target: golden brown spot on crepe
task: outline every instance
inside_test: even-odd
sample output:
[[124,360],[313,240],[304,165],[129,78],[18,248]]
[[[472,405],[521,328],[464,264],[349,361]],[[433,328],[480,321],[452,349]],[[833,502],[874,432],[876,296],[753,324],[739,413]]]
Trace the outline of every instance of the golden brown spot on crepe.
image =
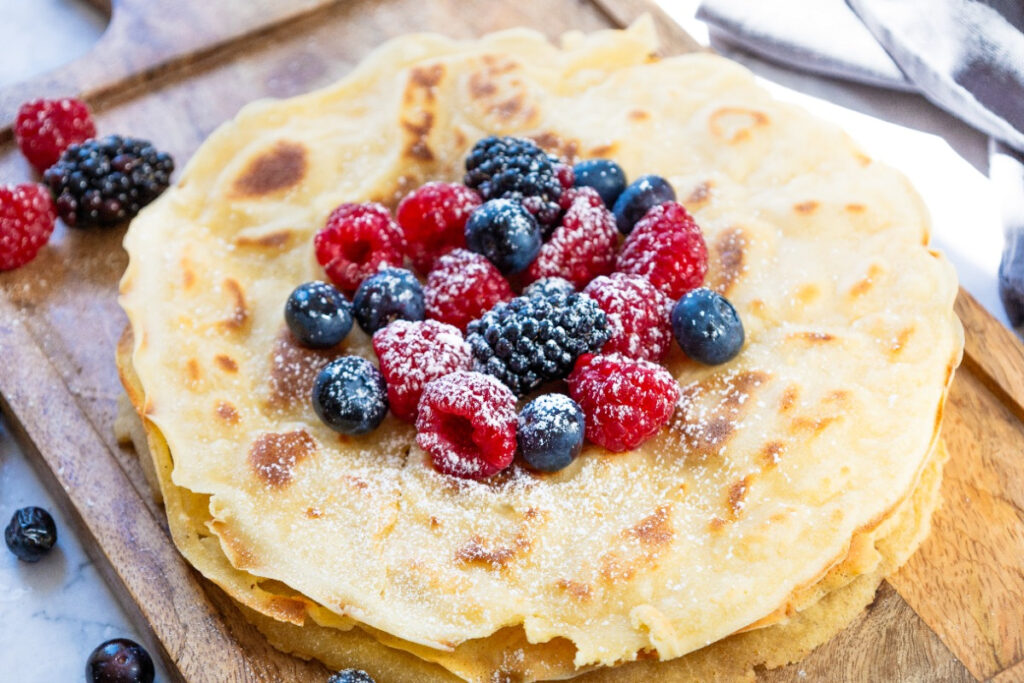
[[753,403],[749,398],[769,377],[759,370],[711,375],[700,382],[686,386],[682,390],[678,406],[669,425],[669,434],[677,439],[684,452],[694,457],[706,457],[719,453],[734,432],[736,426]]
[[657,507],[654,513],[646,517],[625,532],[625,535],[638,539],[643,544],[647,546],[662,546],[670,542],[674,534],[674,530],[669,520],[671,509],[666,503]]
[[724,140],[730,144],[734,144],[745,140],[749,138],[753,129],[767,124],[769,120],[767,115],[759,111],[737,107],[722,107],[713,112],[709,119],[709,127],[712,134],[716,137]]
[[586,602],[590,600],[592,594],[592,590],[589,584],[570,579],[560,579],[556,581],[556,586],[560,589],[568,593],[571,598],[578,602]]
[[342,355],[343,346],[322,350],[306,348],[296,343],[287,329],[283,329],[275,341],[270,360],[269,403],[274,408],[286,408],[299,401],[305,401],[310,394],[316,374],[332,360]]
[[875,280],[883,273],[882,268],[876,264],[872,264],[869,268],[866,277],[854,284],[849,293],[853,297],[858,297],[868,292],[873,285]]
[[222,321],[221,324],[231,330],[239,330],[246,324],[249,319],[249,313],[242,288],[237,281],[232,278],[225,278],[223,285],[224,289],[228,292],[233,301],[233,305],[232,310],[228,318]]
[[759,454],[765,469],[774,468],[778,463],[784,450],[784,445],[778,441],[770,441],[761,448]]
[[796,292],[796,298],[805,305],[809,305],[820,296],[821,292],[818,286],[812,283],[807,283],[799,287]]
[[219,418],[230,424],[237,424],[239,421],[239,415],[237,410],[230,402],[221,400],[223,401],[218,401],[216,408],[216,413]]
[[431,516],[429,522],[430,520],[430,525],[432,529],[436,529],[440,527],[441,523],[439,519],[435,516]]
[[224,371],[230,373],[235,373],[238,369],[238,365],[230,356],[223,354],[219,354],[214,359],[215,363]]
[[628,114],[629,120],[634,121],[643,121],[650,118],[650,113],[644,110],[640,109],[632,109]]
[[456,550],[455,557],[456,561],[461,564],[480,564],[495,568],[504,567],[516,554],[516,548],[497,546],[489,549],[479,537],[475,537]]
[[212,531],[216,533],[227,556],[232,565],[241,570],[252,569],[258,567],[258,561],[252,549],[250,544],[239,538],[231,528],[223,522],[218,520],[214,520],[208,523]]
[[279,621],[300,625],[304,623],[306,615],[306,603],[299,599],[282,596],[273,596],[266,605],[268,611],[268,615],[273,617]]
[[201,380],[201,369],[198,361],[194,358],[189,358],[186,363],[186,376],[187,381],[192,388],[195,388]]
[[794,205],[794,210],[799,213],[804,214],[810,214],[815,212],[820,206],[819,202],[813,200],[809,200]]
[[427,140],[434,121],[434,113],[427,111],[420,111],[417,121],[406,119],[401,122],[402,126],[411,136],[405,147],[405,155],[421,161],[430,161],[434,160],[434,154],[427,144]]
[[280,433],[271,432],[260,435],[249,449],[249,462],[256,475],[267,485],[278,488],[289,483],[296,465],[316,450],[316,443],[306,431],[300,429],[295,431]]
[[282,249],[288,246],[294,234],[291,230],[284,229],[256,237],[245,235],[240,235],[234,239],[236,245],[240,246],[271,249]]
[[181,261],[180,268],[182,273],[183,283],[183,287],[186,291],[192,288],[196,281],[196,276],[194,270],[192,269],[190,261],[186,258],[182,258]]
[[857,203],[849,203],[844,207],[847,212],[854,213],[860,213],[865,212],[866,208],[863,204]]
[[713,185],[713,181],[707,180],[699,183],[692,189],[690,193],[682,203],[688,208],[696,208],[701,206],[707,202],[710,198]]
[[784,390],[780,399],[780,411],[787,412],[793,408],[799,396],[799,386],[791,384]]
[[836,338],[832,335],[827,333],[810,331],[804,331],[787,335],[787,340],[800,341],[812,344],[826,343],[834,340]]
[[493,95],[497,92],[497,86],[491,81],[486,73],[482,72],[475,72],[470,75],[469,83],[470,95],[476,99],[482,99],[487,98]]
[[586,155],[592,157],[604,158],[613,155],[615,151],[618,147],[618,143],[612,143],[601,145],[591,148]]
[[456,145],[459,149],[467,145],[467,138],[461,129],[454,129],[454,137]]
[[868,156],[862,153],[857,152],[856,155],[857,161],[863,166],[867,166],[872,163],[872,159]]
[[520,91],[509,98],[490,107],[490,111],[500,119],[506,120],[511,119],[521,112],[524,113],[523,119],[529,119],[532,115],[532,109],[527,109],[525,101],[525,94]]
[[824,397],[824,402],[831,403],[845,404],[848,400],[849,396],[849,391],[838,389],[830,392]]
[[283,140],[277,142],[274,146],[251,161],[245,171],[235,181],[233,187],[235,194],[244,197],[253,197],[271,194],[291,187],[299,183],[306,174],[308,162],[306,148],[298,143]]
[[322,518],[324,514],[322,510],[318,507],[309,507],[305,512],[307,518],[313,519],[317,519]]
[[891,356],[898,355],[906,345],[915,330],[914,325],[911,325],[900,330],[897,335],[892,341],[888,349]]
[[546,151],[573,162],[577,157],[580,145],[578,141],[573,139],[565,139],[552,132],[543,132],[530,137],[537,145]]
[[155,406],[151,399],[147,398],[143,408],[143,413],[146,415],[151,415],[155,413]]
[[601,567],[599,571],[606,583],[628,582],[636,575],[637,568],[630,563],[625,562],[616,552],[612,551],[606,553],[601,556],[600,561]]
[[834,416],[828,416],[813,418],[801,416],[793,419],[791,423],[791,429],[795,432],[810,432],[815,435],[819,434],[830,425],[840,420],[840,416],[832,415]]
[[745,505],[745,497],[748,491],[753,477],[748,475],[736,481],[729,487],[727,495],[727,504],[730,516],[735,519],[739,517]]
[[429,102],[435,99],[434,89],[441,81],[445,72],[443,64],[435,64],[427,66],[419,66],[412,69],[404,97],[406,104],[411,102],[416,98],[415,90],[421,90],[424,96]]
[[716,256],[714,271],[712,275],[712,287],[726,296],[745,271],[744,258],[745,237],[741,228],[733,227],[721,233],[714,241],[712,248]]
[[710,520],[709,525],[709,531],[712,533],[717,533],[721,532],[728,523],[728,521],[718,517],[715,517]]

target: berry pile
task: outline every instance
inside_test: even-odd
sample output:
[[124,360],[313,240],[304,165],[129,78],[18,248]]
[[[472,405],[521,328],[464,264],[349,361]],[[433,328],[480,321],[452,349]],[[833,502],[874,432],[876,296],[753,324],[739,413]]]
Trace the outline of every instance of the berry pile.
[[87,106],[79,100],[65,98],[57,100],[35,99],[22,105],[15,121],[15,137],[22,154],[42,177],[45,184],[0,185],[0,270],[16,269],[32,260],[49,239],[58,216],[71,228],[115,225],[134,216],[168,187],[175,163],[168,154],[158,151],[147,141],[114,135],[96,139],[96,127]]
[[[584,160],[574,167],[550,156],[528,139],[488,136],[469,151],[463,184],[430,181],[401,200],[394,217],[379,203],[339,205],[313,240],[317,258],[330,282],[300,284],[284,305],[287,325],[298,342],[314,348],[338,347],[355,321],[371,338],[379,365],[353,355],[342,355],[320,371],[313,388],[313,408],[328,426],[345,434],[363,434],[379,426],[388,411],[417,427],[417,442],[439,473],[480,480],[509,467],[516,457],[537,473],[566,469],[579,456],[585,439],[614,453],[634,449],[657,434],[673,415],[681,393],[677,381],[661,363],[676,344],[690,359],[707,364],[726,363],[738,354],[744,343],[743,327],[733,306],[723,296],[702,286],[709,263],[702,232],[663,177],[644,174],[629,184],[621,166],[608,159]],[[423,284],[405,262],[425,277]]]

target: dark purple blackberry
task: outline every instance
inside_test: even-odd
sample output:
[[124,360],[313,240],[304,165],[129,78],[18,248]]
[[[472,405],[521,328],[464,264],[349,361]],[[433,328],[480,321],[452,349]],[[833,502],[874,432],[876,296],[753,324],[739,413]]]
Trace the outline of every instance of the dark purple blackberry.
[[531,141],[519,138],[489,136],[478,141],[467,157],[464,184],[479,191],[485,200],[503,198],[518,200],[536,219],[545,231],[556,224],[560,215],[559,201],[563,188],[557,176],[555,165],[557,161]]
[[583,294],[555,292],[547,296],[539,293],[518,297],[506,303],[500,303],[468,326],[466,339],[472,350],[477,370],[490,374],[500,380],[520,397],[546,382],[563,378],[570,373],[577,358],[583,353],[597,353],[611,335],[606,315],[593,299]]
[[45,171],[43,178],[53,195],[58,213],[67,226],[81,228],[114,225],[134,216],[168,187],[170,176],[174,169],[174,160],[166,153],[160,152],[147,141],[113,135],[102,138],[95,138],[69,147],[61,156],[58,162]]

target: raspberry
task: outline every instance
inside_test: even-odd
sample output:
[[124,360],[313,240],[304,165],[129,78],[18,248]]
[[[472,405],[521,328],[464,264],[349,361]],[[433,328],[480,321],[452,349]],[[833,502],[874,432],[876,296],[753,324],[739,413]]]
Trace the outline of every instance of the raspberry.
[[96,129],[89,110],[85,103],[76,99],[65,98],[58,100],[39,99],[27,102],[19,108],[15,124],[15,136],[21,152],[35,169],[40,173],[57,162],[66,148],[72,144],[79,143],[96,136]]
[[314,239],[316,258],[334,284],[350,295],[355,291],[363,280],[383,267],[401,267],[403,260],[403,240],[401,230],[385,207],[377,203],[370,202],[361,204],[346,203],[339,206],[329,215],[325,228],[318,232]]
[[457,249],[438,259],[428,277],[424,290],[427,317],[452,325],[464,332],[470,322],[480,317],[497,303],[510,300],[514,295],[509,284],[494,265],[483,256],[465,249]]
[[493,377],[477,372],[458,371],[436,379],[427,384],[420,401],[417,422],[417,444],[429,454],[435,468],[443,473],[462,478],[481,479],[491,476],[510,465],[515,455],[517,422],[516,399],[509,389]]
[[489,136],[478,141],[468,155],[465,164],[467,172],[464,179],[466,185],[479,191],[484,200],[503,198],[519,201],[535,218],[543,229],[556,224],[560,211],[559,200],[564,189],[554,167],[557,161],[548,155],[530,140],[506,136],[502,137]]
[[573,187],[575,183],[575,172],[573,166],[559,162],[554,163],[554,171],[555,175],[563,189],[563,192]]
[[673,302],[643,277],[624,273],[616,273],[608,277],[597,277],[582,291],[595,300],[607,315],[611,336],[602,349],[604,354],[619,353],[630,358],[657,362],[662,360],[670,349],[673,337],[670,321],[670,309]]
[[677,299],[686,292],[697,287],[702,283],[708,267],[707,248],[700,229],[682,205],[676,202],[666,202],[650,209],[626,239],[617,260],[616,269],[621,272],[636,274],[645,277],[659,289],[673,299]]
[[34,184],[0,186],[0,270],[14,269],[30,262],[47,242],[55,226],[56,212],[49,194],[43,186]]
[[679,387],[667,369],[647,361],[630,359],[619,354],[594,356],[588,354],[580,357],[568,379],[570,396],[579,403],[586,417],[586,436],[588,440],[614,452],[632,450],[654,436],[671,417],[680,393]]
[[614,217],[595,190],[588,187],[569,190],[566,194],[571,196],[570,203],[560,226],[555,229],[549,241],[542,246],[539,254],[527,271],[528,281],[555,276],[567,279],[577,287],[583,287],[595,277],[611,273],[615,264],[615,253],[618,242],[618,234]]
[[453,249],[466,246],[465,225],[471,212],[481,204],[481,198],[475,191],[463,185],[454,183],[430,182],[408,194],[399,204],[396,213],[396,219],[403,231],[405,240],[405,253],[419,272],[425,274],[429,272],[437,258]]
[[413,322],[397,320],[373,335],[373,346],[379,360],[380,369],[387,383],[388,401],[392,412],[399,418],[408,422],[415,422],[420,398],[426,384],[435,379],[458,370],[470,370],[472,357],[469,347],[458,329],[450,325],[431,320]]
[[110,226],[132,217],[169,187],[170,176],[174,169],[174,161],[167,153],[158,151],[149,141],[114,135],[99,139],[92,139],[68,147],[57,162],[44,172],[43,178],[55,199],[57,212],[68,227]]

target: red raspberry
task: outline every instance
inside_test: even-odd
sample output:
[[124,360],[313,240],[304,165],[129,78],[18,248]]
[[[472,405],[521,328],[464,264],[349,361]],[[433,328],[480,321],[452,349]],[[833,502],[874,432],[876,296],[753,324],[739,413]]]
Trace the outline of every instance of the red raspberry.
[[477,372],[458,371],[431,381],[423,391],[416,423],[418,445],[430,455],[434,466],[440,472],[461,478],[482,479],[497,473],[511,464],[516,450],[516,432],[517,420],[515,395],[502,383],[489,375]]
[[662,360],[670,349],[673,339],[670,317],[672,301],[643,277],[624,273],[615,273],[608,277],[603,276],[595,279],[582,291],[595,300],[607,316],[612,335],[601,350],[604,354],[619,353],[630,358],[657,362]]
[[405,253],[419,272],[425,274],[429,272],[438,257],[456,248],[465,247],[465,224],[471,212],[482,203],[479,194],[466,186],[454,183],[430,182],[408,194],[399,204],[396,213],[396,218],[404,233],[405,241]]
[[424,388],[428,382],[458,370],[469,370],[472,364],[471,350],[458,329],[450,325],[431,320],[411,322],[403,320],[396,320],[373,335],[372,343],[379,360],[380,369],[387,383],[388,399],[391,411],[399,418],[408,422],[415,422],[420,398]]
[[555,175],[564,191],[572,188],[575,182],[575,175],[573,166],[565,163],[558,163],[554,165]]
[[618,354],[597,356],[586,354],[578,359],[574,369],[568,378],[570,396],[580,405],[586,417],[586,439],[611,451],[618,452],[634,449],[656,434],[671,417],[680,394],[679,386],[666,369],[648,361],[630,359]]
[[650,209],[626,239],[617,260],[616,270],[643,276],[663,292],[675,300],[688,291],[701,285],[708,267],[708,257],[706,245],[700,228],[682,205],[676,202],[666,202]]
[[438,259],[428,278],[424,291],[426,316],[452,325],[464,332],[470,322],[480,317],[497,303],[512,299],[514,294],[509,284],[496,267],[483,255],[464,249],[457,249]]
[[386,266],[402,267],[403,262],[403,240],[401,230],[385,207],[377,203],[370,202],[361,204],[343,203],[331,213],[324,228],[315,235],[314,242],[316,257],[332,282],[341,289],[350,294],[357,289],[362,280]]
[[49,192],[43,186],[34,184],[0,185],[0,270],[10,270],[30,262],[47,242],[55,227],[56,211]]
[[70,145],[82,142],[96,135],[96,129],[87,105],[80,100],[66,98],[58,100],[37,99],[23,104],[19,109],[15,124],[15,136],[21,152],[37,171],[41,173],[58,161],[63,151]]
[[527,271],[527,282],[553,276],[565,278],[577,288],[581,288],[597,276],[611,273],[615,264],[615,252],[618,242],[618,234],[614,217],[593,188],[574,188],[564,194],[571,195],[569,207],[562,220]]

